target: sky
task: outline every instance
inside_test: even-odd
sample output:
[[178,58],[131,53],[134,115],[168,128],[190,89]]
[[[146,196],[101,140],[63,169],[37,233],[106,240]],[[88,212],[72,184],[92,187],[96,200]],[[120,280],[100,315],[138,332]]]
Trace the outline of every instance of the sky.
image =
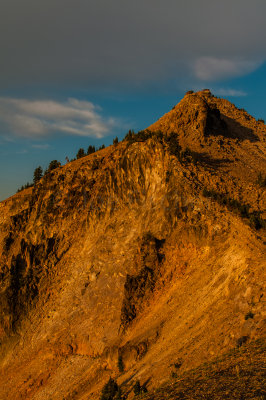
[[32,179],[34,169],[40,165],[45,169],[51,160],[56,159],[64,163],[66,156],[73,159],[80,147],[110,145],[115,135],[122,139],[129,129],[140,130],[147,127],[181,100],[187,90],[210,88],[213,94],[228,99],[257,118],[266,119],[266,26],[265,22],[266,0],[111,0],[1,0],[0,5],[0,201],[15,193],[19,187]]

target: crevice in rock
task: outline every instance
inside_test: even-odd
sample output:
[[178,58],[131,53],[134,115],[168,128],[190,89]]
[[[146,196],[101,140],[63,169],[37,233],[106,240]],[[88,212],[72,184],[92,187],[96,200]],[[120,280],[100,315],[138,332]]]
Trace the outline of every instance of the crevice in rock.
[[131,275],[127,274],[124,286],[124,298],[121,311],[121,328],[123,332],[143,309],[143,305],[150,296],[154,290],[157,280],[160,275],[160,268],[164,258],[164,255],[162,251],[164,240],[160,240],[149,234],[144,235],[141,241],[136,261],[139,272],[135,275]]

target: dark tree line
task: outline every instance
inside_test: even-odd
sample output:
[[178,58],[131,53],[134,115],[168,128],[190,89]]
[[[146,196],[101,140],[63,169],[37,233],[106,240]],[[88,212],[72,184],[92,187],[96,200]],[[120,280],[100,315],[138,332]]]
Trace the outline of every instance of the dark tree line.
[[[44,171],[42,167],[38,166],[34,171],[33,176],[33,182],[31,183],[28,182],[24,185],[20,187],[17,191],[18,192],[33,186],[36,186],[39,181],[47,174],[51,172],[53,170],[61,166],[61,163],[57,160],[52,160],[49,164],[48,168]],[[68,162],[73,161],[94,153],[105,148],[104,144],[97,148],[92,145],[88,146],[87,152],[82,148],[79,149],[76,155],[76,158],[69,160],[68,156],[67,158],[66,156],[66,162]],[[115,145],[116,146],[119,142],[118,137],[113,138],[113,145]]]

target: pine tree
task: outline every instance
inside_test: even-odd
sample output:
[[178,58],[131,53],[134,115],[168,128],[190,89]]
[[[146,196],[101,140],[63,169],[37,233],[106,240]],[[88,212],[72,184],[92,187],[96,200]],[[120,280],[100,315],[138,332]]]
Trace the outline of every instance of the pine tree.
[[126,140],[130,142],[134,141],[134,137],[135,135],[134,130],[129,130],[127,134],[125,136],[124,140]]
[[87,155],[89,155],[95,152],[95,146],[89,145],[87,152]]
[[113,140],[113,145],[115,145],[115,147],[118,143],[119,142],[118,137],[115,137]]
[[76,158],[78,159],[84,157],[86,155],[84,149],[82,148],[80,148],[77,153]]
[[43,175],[43,170],[41,166],[37,167],[34,171],[33,180],[34,185],[35,185],[39,182]]
[[56,160],[52,160],[49,165],[47,173],[48,172],[50,172],[52,170],[57,168],[61,166],[61,163],[60,162]]

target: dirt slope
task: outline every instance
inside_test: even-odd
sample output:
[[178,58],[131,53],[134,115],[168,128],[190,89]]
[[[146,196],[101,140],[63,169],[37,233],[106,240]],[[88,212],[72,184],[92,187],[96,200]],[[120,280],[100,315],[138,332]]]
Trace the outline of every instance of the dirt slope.
[[[179,375],[232,349],[245,337],[246,345],[265,335],[264,280],[265,272],[265,188],[258,181],[258,173],[265,171],[265,126],[227,101],[213,97],[208,90],[186,95],[180,103],[143,133],[129,137],[124,141],[49,172],[33,189],[28,189],[0,203],[0,274],[0,326],[1,350],[0,399],[60,400],[65,399],[98,399],[103,384],[112,376],[118,379],[119,384],[130,385],[137,379],[146,383],[149,391],[169,380],[173,363],[180,359]],[[124,373],[118,372],[118,356],[123,359]]]

